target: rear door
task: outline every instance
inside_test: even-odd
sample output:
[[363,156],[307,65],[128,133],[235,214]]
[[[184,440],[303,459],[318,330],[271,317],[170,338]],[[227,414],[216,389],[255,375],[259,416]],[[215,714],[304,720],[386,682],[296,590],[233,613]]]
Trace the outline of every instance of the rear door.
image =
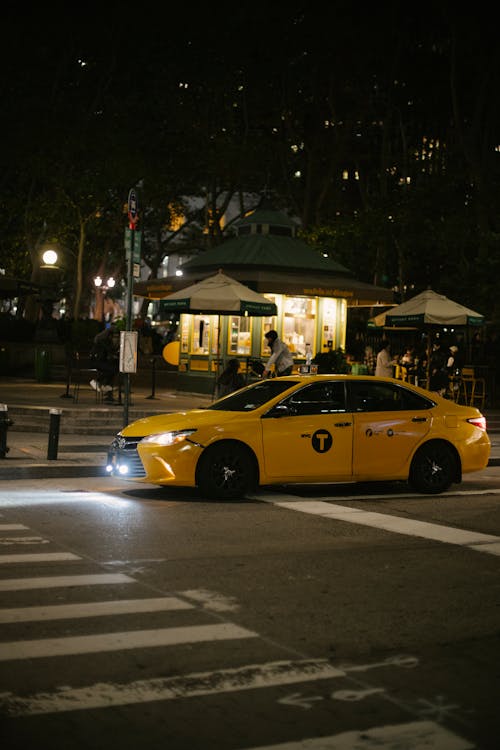
[[349,381],[349,403],[352,409],[353,427],[353,478],[381,479],[401,476],[406,470],[409,459],[416,447],[430,430],[432,402],[418,394],[396,384],[371,378],[364,380]]

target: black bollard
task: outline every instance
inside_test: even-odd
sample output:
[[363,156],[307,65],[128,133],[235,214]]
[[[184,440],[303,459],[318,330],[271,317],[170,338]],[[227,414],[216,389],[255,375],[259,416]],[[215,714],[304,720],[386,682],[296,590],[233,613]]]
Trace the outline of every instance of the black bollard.
[[59,436],[60,422],[62,411],[61,409],[50,409],[50,418],[49,433],[47,457],[48,460],[52,460],[57,459]]
[[149,361],[152,365],[152,371],[151,369],[152,377],[152,390],[150,395],[145,398],[150,399],[156,399],[155,395],[156,381],[156,358],[154,357]]
[[65,393],[61,394],[60,398],[74,398],[73,394],[70,393],[71,384],[72,378],[72,369],[71,358],[68,357],[66,363],[66,388]]
[[7,431],[9,426],[13,424],[13,422],[8,416],[8,408],[6,404],[0,404],[0,458],[4,458],[9,450],[7,446]]

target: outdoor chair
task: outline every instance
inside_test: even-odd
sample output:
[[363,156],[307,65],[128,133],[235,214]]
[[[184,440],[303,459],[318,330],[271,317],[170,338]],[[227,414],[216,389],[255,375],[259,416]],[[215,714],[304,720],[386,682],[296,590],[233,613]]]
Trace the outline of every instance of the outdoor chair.
[[[86,385],[91,389],[90,380],[97,380],[97,369],[88,355],[84,357],[78,350],[73,356],[71,371],[72,375],[73,393],[74,404],[78,402],[80,394],[80,387]],[[96,403],[101,403],[103,394],[100,391],[94,390]]]
[[486,379],[483,377],[476,377],[474,367],[463,367],[461,375],[461,385],[460,398],[466,405],[475,406],[483,410],[486,397]]

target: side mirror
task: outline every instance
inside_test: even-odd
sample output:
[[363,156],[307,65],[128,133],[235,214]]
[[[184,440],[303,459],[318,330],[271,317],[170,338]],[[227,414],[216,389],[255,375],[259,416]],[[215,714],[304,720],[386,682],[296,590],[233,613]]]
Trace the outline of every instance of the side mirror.
[[292,409],[287,405],[283,404],[278,404],[269,411],[265,416],[269,418],[279,418],[289,416],[294,413]]

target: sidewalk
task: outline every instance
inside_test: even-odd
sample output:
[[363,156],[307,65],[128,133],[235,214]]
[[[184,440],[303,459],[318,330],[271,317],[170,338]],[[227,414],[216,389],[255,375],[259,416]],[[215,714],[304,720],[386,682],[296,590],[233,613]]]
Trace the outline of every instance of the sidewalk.
[[[4,458],[0,458],[0,480],[63,477],[103,476],[107,449],[117,431],[111,428],[108,434],[94,434],[91,429],[87,434],[60,433],[55,452],[52,444],[51,453],[55,458],[48,459],[49,449],[49,432],[32,432],[12,428],[7,430],[6,444],[9,450]],[[123,414],[123,405],[96,405],[95,396],[90,391],[75,404],[72,399],[64,398],[65,386],[60,383],[42,384],[31,380],[0,377],[0,404],[5,404],[9,410],[17,406],[31,407],[38,410],[62,409],[64,413],[68,409],[81,411],[82,416],[97,408],[99,414],[108,413],[115,416]],[[150,388],[134,385],[129,407],[129,422],[133,421],[138,413],[170,413],[211,405],[213,398],[209,395],[159,389],[152,400]],[[492,445],[490,466],[500,466],[500,411],[485,410],[486,417],[490,416],[493,427],[489,432]]]
[[[86,434],[74,434],[60,431],[55,452],[52,444],[50,454],[57,457],[49,459],[49,431],[26,431],[13,411],[20,406],[45,415],[48,425],[50,409],[62,410],[62,420],[68,414],[78,412],[83,419],[95,414],[100,421],[117,420],[123,425],[125,404],[97,404],[94,392],[89,389],[81,394],[77,403],[71,398],[66,398],[66,385],[61,383],[41,383],[28,379],[0,377],[0,405],[6,405],[8,414],[17,424],[7,429],[6,443],[8,450],[4,458],[0,458],[0,479],[25,479],[59,477],[103,476],[107,449],[118,429],[110,427],[108,432],[97,434],[90,427]],[[151,388],[134,384],[129,402],[127,422],[131,422],[143,414],[170,413],[208,406],[213,400],[210,394],[187,393],[160,388],[155,390],[153,399]]]

